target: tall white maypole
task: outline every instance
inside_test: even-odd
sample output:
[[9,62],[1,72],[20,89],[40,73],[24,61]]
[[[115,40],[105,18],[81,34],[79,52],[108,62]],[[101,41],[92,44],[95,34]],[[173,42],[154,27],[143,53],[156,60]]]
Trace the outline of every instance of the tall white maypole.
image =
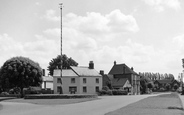
[[61,55],[60,53],[61,57],[61,68],[60,66],[61,70],[61,78],[62,76],[62,67],[63,63],[62,58],[62,7],[63,3],[60,4],[61,14],[61,44],[60,49],[61,47],[60,51]]
[[60,92],[61,95],[63,93],[62,88],[62,67],[63,63],[62,56],[62,5],[64,4],[60,3],[62,4],[58,4],[60,5],[61,15],[61,46],[59,47],[61,47],[60,51],[61,55],[60,53],[61,57],[61,61],[60,59],[61,63],[61,68],[60,66],[61,70],[60,75],[61,79],[61,83]]

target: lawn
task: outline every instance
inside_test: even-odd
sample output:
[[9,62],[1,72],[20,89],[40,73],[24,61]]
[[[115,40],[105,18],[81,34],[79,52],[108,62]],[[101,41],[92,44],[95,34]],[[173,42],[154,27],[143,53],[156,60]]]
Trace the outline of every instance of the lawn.
[[85,98],[71,99],[24,99],[20,98],[22,99],[14,99],[8,100],[4,100],[4,102],[12,102],[25,103],[29,103],[43,105],[59,105],[70,104],[83,102],[90,101],[98,99],[99,98]]
[[108,113],[104,115],[184,115],[184,112],[182,107],[181,102],[178,96],[178,94],[174,93],[170,93],[172,94],[165,94],[157,96],[151,97],[147,97],[149,98],[144,99],[132,104],[126,106],[122,108],[115,111]]

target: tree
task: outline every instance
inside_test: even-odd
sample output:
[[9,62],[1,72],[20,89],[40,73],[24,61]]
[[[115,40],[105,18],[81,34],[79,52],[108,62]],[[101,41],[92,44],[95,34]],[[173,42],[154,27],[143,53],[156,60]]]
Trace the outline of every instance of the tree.
[[167,83],[165,87],[167,91],[169,91],[171,87],[171,85]]
[[174,90],[176,91],[179,87],[177,84],[174,84]]
[[154,87],[154,86],[153,82],[149,82],[147,85],[148,88],[151,89]]
[[145,79],[141,78],[140,81],[140,88],[141,94],[145,94],[146,92],[147,86],[146,85],[147,81]]
[[42,70],[38,63],[37,63],[33,61],[28,58],[22,57],[14,57],[6,61],[3,65],[0,70],[0,83],[2,88],[7,91],[10,89],[17,87],[19,87],[21,90],[21,96],[23,96],[23,88],[25,88],[31,86],[41,86],[42,80]]
[[[53,74],[54,69],[59,68],[57,69],[61,69],[61,57],[59,54],[57,57],[52,59],[49,63],[48,70],[50,75],[54,75]],[[62,68],[65,69],[70,69],[70,66],[78,66],[78,63],[70,57],[69,59],[65,54],[63,56],[62,54],[62,59],[63,63]]]

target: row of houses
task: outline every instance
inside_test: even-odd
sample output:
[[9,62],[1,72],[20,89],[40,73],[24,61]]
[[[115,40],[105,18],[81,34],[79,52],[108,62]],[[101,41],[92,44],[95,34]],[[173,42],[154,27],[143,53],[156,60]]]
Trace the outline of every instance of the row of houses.
[[[155,88],[161,90],[159,89],[171,90],[175,90],[179,88],[180,87],[182,87],[181,84],[182,83],[174,79],[164,79],[162,80],[154,80],[154,82]],[[176,89],[175,87],[176,85]]]
[[[110,80],[111,82],[111,87],[114,89],[119,89],[126,90],[130,93],[135,95],[140,94],[140,76],[135,72],[134,72],[133,68],[129,68],[126,64],[116,64],[116,62],[114,62],[114,64],[108,74],[104,74],[104,71],[101,70],[100,72],[96,71],[94,67],[94,62],[90,61],[88,66],[84,67],[78,66],[71,66],[70,69],[63,69],[62,72],[62,78],[61,75],[61,70],[57,69],[54,70],[54,72],[53,76],[48,79],[48,77],[43,77],[43,82],[44,80],[42,87],[45,88],[49,88],[53,89],[55,94],[95,94],[105,86],[108,86]],[[53,83],[53,86],[49,85]]]

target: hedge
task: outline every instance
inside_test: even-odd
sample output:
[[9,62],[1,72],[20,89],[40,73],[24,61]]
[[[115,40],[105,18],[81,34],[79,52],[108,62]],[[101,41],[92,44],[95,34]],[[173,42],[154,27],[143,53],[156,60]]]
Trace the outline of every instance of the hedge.
[[97,95],[93,94],[37,94],[35,95],[27,95],[23,98],[26,99],[68,99],[83,98],[97,98]]
[[98,93],[98,95],[127,95],[129,93],[127,91],[123,90],[118,90],[114,89],[112,90],[100,90]]

